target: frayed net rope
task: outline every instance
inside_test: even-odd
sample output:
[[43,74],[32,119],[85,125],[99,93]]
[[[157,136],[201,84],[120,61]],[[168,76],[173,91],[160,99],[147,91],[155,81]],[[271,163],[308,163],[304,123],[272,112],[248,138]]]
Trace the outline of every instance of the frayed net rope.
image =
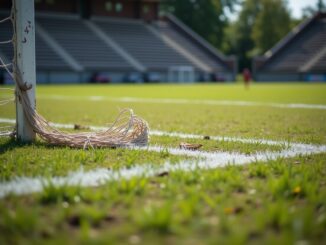
[[[4,126],[0,125],[0,137],[14,137],[16,132],[15,133],[15,128],[12,126]],[[15,101],[15,97],[13,96],[8,97],[6,96],[3,97],[2,91],[14,90],[10,88],[0,88],[0,93],[1,91],[0,98],[0,106],[4,106],[10,103]],[[12,67],[12,63],[4,62],[0,56],[0,69],[3,69],[9,72],[10,74],[10,68]],[[0,25],[1,25],[8,21],[12,20],[12,14],[9,14],[11,15],[1,20],[0,21]],[[5,45],[11,43],[12,43],[12,39],[10,40],[2,40],[0,36],[0,45]]]
[[25,116],[35,132],[44,140],[50,144],[74,147],[86,149],[86,148],[109,147],[121,147],[137,145],[142,146],[147,145],[149,136],[149,128],[147,122],[135,115],[131,109],[126,109],[122,110],[113,124],[105,131],[84,133],[71,133],[59,131],[50,125],[36,110],[32,108],[26,92],[24,88],[21,88],[20,78],[17,74],[17,69],[15,72],[16,80],[16,84],[18,80],[18,89],[16,90],[19,100],[23,107]]
[[[112,147],[141,146],[147,145],[149,138],[149,128],[147,122],[135,115],[131,109],[125,109],[121,111],[116,119],[107,130],[98,132],[78,133],[72,133],[60,131],[51,126],[48,121],[43,118],[31,105],[27,92],[32,87],[23,82],[21,74],[14,59],[13,64],[13,72],[10,72],[7,66],[0,57],[0,62],[13,79],[16,85],[16,93],[17,103],[21,103],[23,108],[24,114],[27,120],[31,126],[34,132],[47,142],[54,145],[68,146],[76,148],[83,148]],[[16,31],[14,21],[14,12],[13,10],[10,19],[13,24],[14,33],[13,40],[15,43],[16,35]],[[15,58],[16,56],[16,49],[14,44]]]

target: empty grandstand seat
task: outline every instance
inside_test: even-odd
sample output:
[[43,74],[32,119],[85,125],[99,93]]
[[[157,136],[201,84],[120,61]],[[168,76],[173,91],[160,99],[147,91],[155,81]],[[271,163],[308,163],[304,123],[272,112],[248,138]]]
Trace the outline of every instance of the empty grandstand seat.
[[319,72],[326,73],[325,70],[326,72],[326,54],[325,54],[312,66],[311,71],[314,72]]
[[[0,42],[2,42],[13,39],[12,38],[13,32],[12,24],[11,21],[6,21],[2,23],[0,23]],[[3,57],[1,58],[5,59],[5,62],[11,62],[13,58],[14,53],[13,52],[13,47],[12,43],[8,43],[6,44],[0,44],[0,53]],[[4,19],[4,18],[8,17],[9,14],[8,12],[8,15],[2,14],[0,16],[0,20]]]
[[41,16],[36,18],[38,24],[42,26],[74,59],[86,69],[91,70],[96,70],[125,69],[130,69],[131,67],[117,52],[108,46],[89,29],[83,22],[83,21],[76,16],[72,16],[71,18]]
[[[305,63],[311,59],[326,46],[326,23],[324,19],[318,19],[313,25],[304,32],[300,34],[297,38],[291,41],[291,45],[288,45],[286,49],[284,49],[272,60],[263,68],[266,70],[285,72],[292,71],[297,72]],[[326,65],[323,69],[325,70]]]
[[146,27],[147,24],[141,21],[116,19],[108,19],[104,20],[94,19],[95,23],[109,36],[141,63],[150,69],[166,69],[172,66],[185,65],[194,66],[191,62],[166,44]]
[[157,25],[158,30],[172,39],[183,47],[188,50],[191,50],[191,54],[203,63],[204,63],[212,69],[212,71],[222,71],[225,69],[223,64],[216,59],[216,57],[214,58],[206,52],[198,45],[194,42],[193,42],[187,37],[180,33],[179,31],[175,30],[172,25],[167,22],[159,21]]
[[36,48],[36,65],[37,69],[42,70],[72,70],[70,66],[50,47],[48,45],[43,39],[36,34],[36,38],[35,42]]
[[[49,47],[47,43],[43,41],[43,39],[36,34],[35,36],[36,54],[36,68],[39,70],[54,70],[58,69],[63,70],[71,70],[71,69],[60,56],[58,56],[56,52]],[[10,21],[5,22],[0,24],[0,33],[1,41],[3,41],[11,39],[13,34],[13,29],[12,25]],[[10,62],[13,58],[14,54],[13,45],[11,44],[2,44],[0,47],[0,51],[5,57]],[[4,18],[6,16],[0,16],[0,19]]]

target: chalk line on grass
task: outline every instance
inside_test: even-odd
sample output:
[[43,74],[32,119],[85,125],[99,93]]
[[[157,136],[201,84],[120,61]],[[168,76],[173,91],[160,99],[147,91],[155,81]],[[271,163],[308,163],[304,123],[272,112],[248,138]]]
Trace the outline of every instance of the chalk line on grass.
[[[151,164],[145,165],[135,165],[130,168],[122,168],[118,170],[110,170],[101,168],[86,172],[82,170],[70,173],[64,177],[53,177],[49,179],[41,177],[29,178],[31,177],[18,177],[6,182],[0,182],[0,199],[10,194],[20,195],[38,192],[42,191],[48,181],[57,186],[69,185],[92,186],[98,186],[110,181],[122,179],[129,179],[133,177],[150,177],[165,171],[184,171],[186,172],[198,169],[212,169],[225,166],[228,164],[240,165],[260,161],[264,162],[270,160],[275,160],[279,158],[285,158],[294,157],[300,155],[305,155],[322,153],[326,152],[326,145],[317,145],[258,139],[249,139],[230,137],[212,136],[211,140],[230,141],[256,144],[258,143],[270,145],[281,145],[286,146],[285,149],[278,152],[258,152],[249,155],[245,154],[230,152],[215,152],[193,151],[175,148],[168,148],[161,146],[135,147],[130,148],[145,151],[151,151],[158,152],[167,151],[171,154],[175,155],[192,157],[192,160],[186,160],[174,164],[167,162],[161,165],[155,165]],[[174,132],[165,132],[155,130],[151,132],[152,135],[176,137],[188,139],[202,139],[203,136],[195,134],[189,134]],[[75,125],[69,124],[50,123],[54,126],[57,127],[72,129]],[[0,123],[4,123],[15,124],[15,119],[0,118]],[[98,130],[105,129],[104,127],[91,126],[91,130]]]
[[187,172],[201,169],[206,170],[225,166],[229,164],[238,165],[248,164],[252,162],[274,160],[281,158],[294,157],[300,155],[314,154],[319,153],[326,152],[326,145],[320,146],[316,146],[310,145],[306,148],[303,144],[299,144],[289,147],[291,148],[278,152],[264,152],[248,155],[236,153],[220,152],[210,152],[192,151],[173,148],[166,148],[159,146],[140,147],[134,148],[139,150],[161,152],[159,151],[166,150],[172,154],[195,157],[195,159],[182,161],[174,164],[167,162],[161,165],[155,165],[151,164],[145,165],[135,165],[129,168],[124,167],[118,170],[109,170],[104,168],[100,168],[86,172],[82,170],[69,173],[68,176],[47,178],[41,177],[17,177],[9,181],[0,183],[0,199],[11,194],[19,195],[23,195],[40,192],[50,183],[56,186],[72,186],[93,187],[102,185],[110,181],[117,181],[123,179],[130,179],[134,177],[151,177],[163,172],[171,172],[180,171]]
[[[218,141],[223,141],[238,142],[250,144],[256,144],[277,145],[286,146],[291,143],[284,141],[280,141],[261,139],[251,139],[235,137],[219,136],[210,136],[210,139]],[[153,136],[164,136],[175,137],[185,139],[203,139],[204,137],[203,135],[193,134],[189,134],[178,132],[169,132],[157,130],[150,130],[149,134]],[[62,128],[67,129],[74,129],[74,124],[70,124],[56,123],[50,122],[50,125],[54,127]],[[5,118],[0,118],[0,123],[16,124],[16,120],[14,119]],[[97,126],[91,126],[93,125],[89,126],[90,130],[98,131],[99,130],[103,130],[107,129],[107,127]]]
[[278,108],[299,109],[315,109],[326,110],[326,104],[316,104],[294,103],[282,103],[260,102],[248,101],[226,100],[211,100],[189,99],[184,99],[162,98],[150,98],[128,97],[118,97],[96,96],[73,96],[55,95],[51,95],[43,96],[45,95],[40,95],[37,97],[41,99],[64,100],[78,100],[101,101],[108,101],[128,103],[132,102],[135,103],[148,103],[171,104],[182,104],[205,105],[228,106],[261,106]]

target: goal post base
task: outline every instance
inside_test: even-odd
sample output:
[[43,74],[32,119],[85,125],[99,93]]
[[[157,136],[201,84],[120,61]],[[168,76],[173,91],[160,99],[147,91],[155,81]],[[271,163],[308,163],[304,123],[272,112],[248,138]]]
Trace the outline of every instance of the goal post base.
[[[18,82],[16,81],[19,79],[31,89],[23,92],[28,94],[27,95],[29,99],[31,107],[35,109],[36,105],[35,93],[36,81],[35,43],[35,19],[34,0],[13,0],[14,30],[14,74],[17,86]],[[23,142],[30,142],[36,139],[36,135],[25,115],[25,113],[19,97],[16,92],[16,116],[17,126],[16,131],[17,135],[17,139]],[[22,76],[19,78],[16,76]]]

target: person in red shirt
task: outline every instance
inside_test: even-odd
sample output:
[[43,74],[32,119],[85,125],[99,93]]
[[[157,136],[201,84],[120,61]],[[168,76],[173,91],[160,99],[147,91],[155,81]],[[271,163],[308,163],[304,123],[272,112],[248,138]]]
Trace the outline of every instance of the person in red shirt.
[[246,88],[249,89],[250,84],[251,80],[251,73],[249,69],[247,68],[246,67],[243,71],[243,75],[244,83]]

